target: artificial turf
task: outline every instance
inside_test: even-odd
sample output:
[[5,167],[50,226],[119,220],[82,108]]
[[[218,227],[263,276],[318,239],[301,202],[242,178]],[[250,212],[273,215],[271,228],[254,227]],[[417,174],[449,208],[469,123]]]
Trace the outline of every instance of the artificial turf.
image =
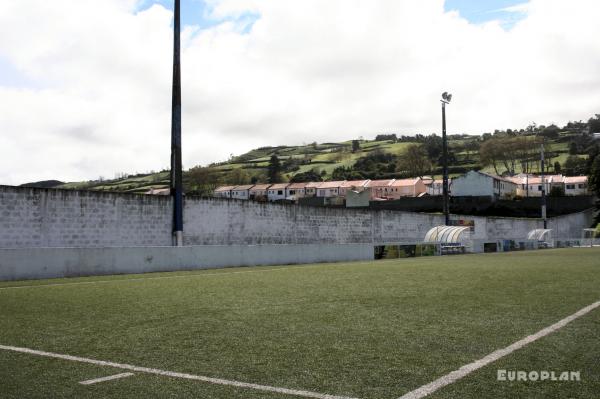
[[[434,257],[351,263],[234,269],[142,275],[0,283],[0,345],[8,345],[186,373],[357,398],[395,399],[445,374],[539,330],[600,299],[600,248],[580,248],[494,254]],[[430,398],[589,398],[600,393],[600,307],[558,331],[432,394]],[[131,398],[144,397],[259,398],[291,398],[285,395],[137,373],[132,377],[84,387],[77,382],[124,372],[120,370],[0,350],[0,398],[77,397]],[[581,382],[500,382],[495,379],[498,368],[517,370],[581,371]]]

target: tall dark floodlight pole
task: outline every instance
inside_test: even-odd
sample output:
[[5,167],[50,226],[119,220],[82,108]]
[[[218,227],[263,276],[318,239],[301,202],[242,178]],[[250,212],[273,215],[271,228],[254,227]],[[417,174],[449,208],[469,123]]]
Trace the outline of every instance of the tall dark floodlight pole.
[[547,219],[546,198],[545,175],[545,170],[544,147],[543,140],[542,138],[541,151],[541,183],[542,187],[541,196],[541,216],[543,220],[543,225],[544,229],[547,229]]
[[449,214],[449,204],[448,173],[448,153],[447,142],[446,127],[445,106],[451,102],[452,95],[446,92],[442,93],[442,99],[440,100],[442,104],[442,129],[443,151],[442,155],[443,171],[443,210],[445,218],[445,226],[449,225],[450,221]]
[[173,71],[172,103],[171,150],[171,174],[170,179],[171,191],[171,195],[173,199],[173,246],[183,246],[183,201],[182,178],[181,133],[181,78],[180,55],[180,0],[175,0],[174,9],[174,48]]

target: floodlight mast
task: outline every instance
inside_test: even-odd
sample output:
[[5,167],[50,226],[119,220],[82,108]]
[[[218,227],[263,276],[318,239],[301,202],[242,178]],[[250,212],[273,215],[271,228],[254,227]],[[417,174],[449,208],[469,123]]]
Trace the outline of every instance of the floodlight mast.
[[445,91],[442,95],[442,99],[440,100],[442,104],[442,131],[443,149],[442,153],[443,175],[443,211],[445,219],[445,225],[448,226],[450,222],[449,213],[449,205],[448,172],[447,158],[448,158],[447,140],[446,129],[446,123],[445,108],[446,104],[449,104],[453,96]]
[[174,47],[173,70],[172,103],[171,150],[171,163],[170,186],[173,205],[173,246],[183,246],[183,200],[182,177],[181,135],[181,78],[180,55],[180,0],[174,0]]

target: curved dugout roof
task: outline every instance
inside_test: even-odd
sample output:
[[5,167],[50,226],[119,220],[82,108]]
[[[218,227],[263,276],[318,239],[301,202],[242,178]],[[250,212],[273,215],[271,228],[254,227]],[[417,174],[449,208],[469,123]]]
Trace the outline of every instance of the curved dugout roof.
[[535,230],[531,230],[528,234],[528,239],[542,241],[545,239],[549,238],[550,234],[552,231],[552,229],[533,229]]
[[429,230],[426,235],[424,241],[427,242],[454,243],[460,242],[461,238],[466,239],[466,234],[470,229],[470,227],[458,226],[438,226]]

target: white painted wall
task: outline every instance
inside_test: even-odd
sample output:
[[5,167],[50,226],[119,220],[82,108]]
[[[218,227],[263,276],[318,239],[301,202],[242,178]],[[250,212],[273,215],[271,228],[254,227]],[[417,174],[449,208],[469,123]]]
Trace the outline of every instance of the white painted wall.
[[243,266],[270,265],[281,265],[311,263],[373,260],[373,246],[369,244],[354,244],[350,245],[332,244],[313,244],[311,245],[247,245],[219,246],[161,247],[61,248],[0,249],[0,280],[18,280],[140,273],[204,269]]

